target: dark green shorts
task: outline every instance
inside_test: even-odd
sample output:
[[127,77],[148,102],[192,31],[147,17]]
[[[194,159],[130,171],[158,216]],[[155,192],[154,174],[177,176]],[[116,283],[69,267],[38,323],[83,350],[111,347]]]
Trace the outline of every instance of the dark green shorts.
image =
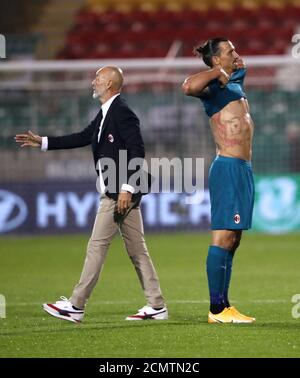
[[209,187],[211,206],[211,230],[243,230],[250,229],[252,224],[252,217],[254,202],[254,183],[251,162],[241,159],[221,156],[217,156],[210,167],[209,178]]

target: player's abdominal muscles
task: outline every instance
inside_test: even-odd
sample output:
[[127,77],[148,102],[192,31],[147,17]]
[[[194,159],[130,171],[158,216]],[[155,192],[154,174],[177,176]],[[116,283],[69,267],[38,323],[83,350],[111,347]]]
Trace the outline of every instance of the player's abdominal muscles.
[[249,114],[240,112],[232,113],[224,109],[212,116],[211,121],[211,128],[214,136],[215,142],[219,147],[219,154],[225,156],[237,157],[246,160],[251,160],[251,144],[253,131],[252,130],[252,122]]

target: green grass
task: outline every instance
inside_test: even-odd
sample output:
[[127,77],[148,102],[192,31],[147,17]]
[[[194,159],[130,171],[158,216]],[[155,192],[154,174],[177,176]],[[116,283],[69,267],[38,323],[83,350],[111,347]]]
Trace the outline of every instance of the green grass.
[[74,236],[23,238],[18,239],[4,238],[0,241],[0,293],[6,296],[7,308],[6,319],[0,319],[0,357],[172,357],[300,357],[300,318],[294,319],[291,314],[293,304],[291,300],[293,295],[300,292],[300,260],[299,255],[300,235],[269,236],[248,233],[243,239],[234,261],[231,295],[233,303],[240,311],[257,317],[257,323],[249,325],[207,325],[208,297],[205,264],[209,235],[203,234],[147,235],[148,246],[157,269],[168,306],[170,318],[166,321],[125,322],[124,318],[146,303],[133,267],[125,252],[120,238],[116,238],[111,246],[101,278],[88,303],[85,320],[82,325],[61,321],[46,314],[41,308],[43,301],[53,302],[61,295],[69,296],[81,272],[88,236]]

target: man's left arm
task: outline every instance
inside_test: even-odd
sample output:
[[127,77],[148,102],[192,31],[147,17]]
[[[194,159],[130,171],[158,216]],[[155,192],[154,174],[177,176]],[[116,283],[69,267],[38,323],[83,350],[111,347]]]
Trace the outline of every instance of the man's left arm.
[[236,69],[246,68],[246,65],[244,61],[240,56],[235,63]]
[[[144,143],[141,135],[140,128],[140,124],[139,120],[135,114],[128,108],[122,108],[117,116],[118,127],[120,135],[125,144],[126,149],[128,154],[128,165],[132,159],[140,159],[142,165],[145,154]],[[135,188],[127,183],[122,183],[121,192],[118,198],[118,212],[124,213],[128,207],[131,201]],[[128,168],[129,177],[139,169],[129,170]]]
[[122,108],[117,116],[118,127],[120,135],[125,144],[126,150],[128,151],[129,159],[138,158],[144,159],[145,155],[145,151],[144,144],[141,134],[140,128],[140,124],[139,120],[135,114],[128,108]]
[[242,58],[238,58],[238,59],[235,63],[235,65],[236,69],[234,74],[235,76],[235,81],[239,83],[240,84],[243,91],[244,91],[244,81],[246,76],[247,70],[246,64],[245,63]]

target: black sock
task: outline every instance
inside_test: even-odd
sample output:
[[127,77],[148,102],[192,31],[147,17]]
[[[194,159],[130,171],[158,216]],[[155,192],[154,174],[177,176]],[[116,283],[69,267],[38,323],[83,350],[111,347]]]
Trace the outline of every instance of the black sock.
[[77,307],[73,305],[72,304],[73,309],[80,311],[84,310],[82,309]]
[[220,304],[210,304],[210,312],[214,314],[217,314],[222,312],[225,308],[226,307],[224,303]]

